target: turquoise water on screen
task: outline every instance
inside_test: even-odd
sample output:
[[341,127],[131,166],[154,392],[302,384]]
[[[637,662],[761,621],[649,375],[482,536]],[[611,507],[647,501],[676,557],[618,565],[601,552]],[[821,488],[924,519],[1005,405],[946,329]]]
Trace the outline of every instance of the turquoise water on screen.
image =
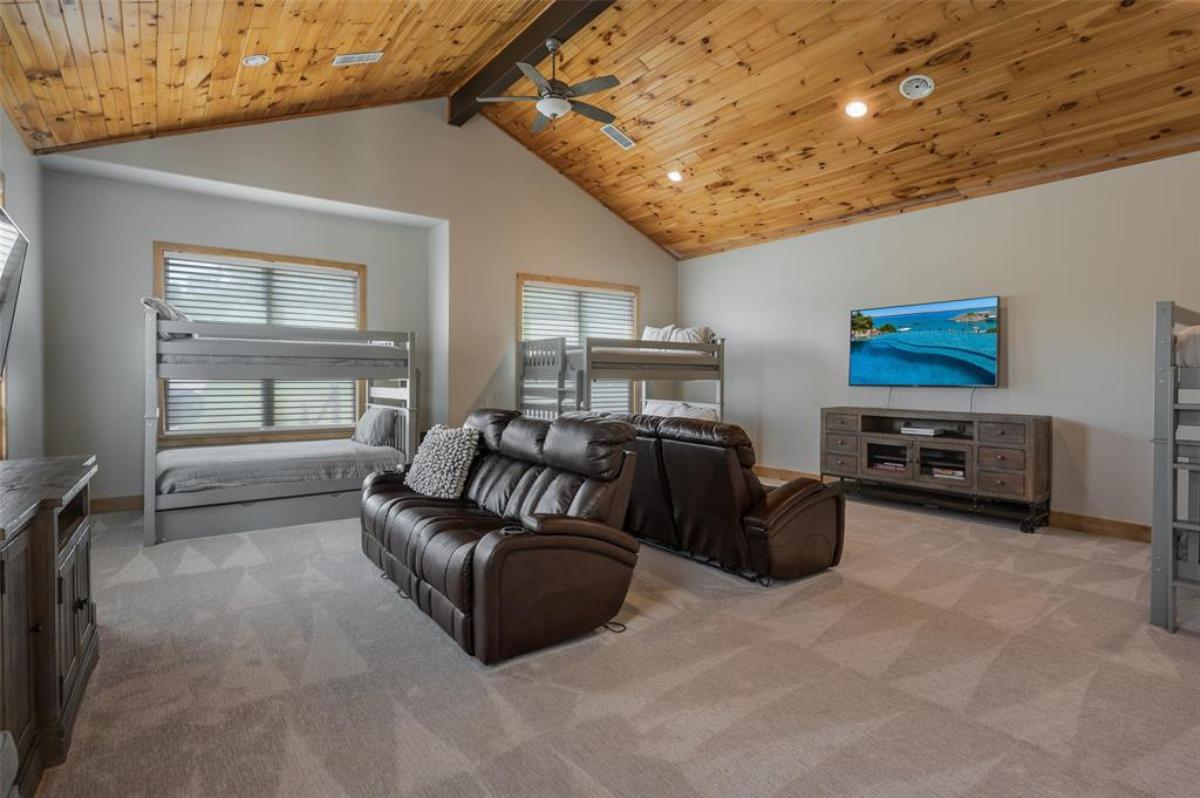
[[876,332],[889,323],[896,331],[875,334],[865,340],[851,340],[850,383],[856,385],[974,386],[997,384],[998,335],[996,318],[979,321],[955,321],[955,317],[976,310],[996,310],[994,301],[964,310],[961,306],[954,309],[895,314],[893,309],[862,312],[871,318]]

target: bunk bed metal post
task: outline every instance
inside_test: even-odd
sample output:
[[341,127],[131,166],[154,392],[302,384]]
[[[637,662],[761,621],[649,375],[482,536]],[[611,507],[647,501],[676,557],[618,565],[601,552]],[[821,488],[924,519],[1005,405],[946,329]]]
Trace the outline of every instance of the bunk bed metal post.
[[[556,418],[564,412],[564,405],[566,400],[568,367],[565,337],[559,337],[556,342],[555,367],[557,376],[555,383]],[[578,404],[578,394],[576,394],[576,404]]]
[[143,541],[146,546],[157,544],[156,523],[157,440],[159,411],[158,398],[157,351],[158,319],[154,310],[146,310],[144,316],[144,404],[143,427],[144,436],[143,499]]
[[578,410],[591,410],[591,400],[593,373],[593,343],[591,338],[584,338],[584,367],[579,373],[578,379],[580,384],[576,405]]
[[716,389],[718,410],[718,417],[720,421],[725,421],[725,339],[721,338],[716,341],[717,375],[718,373]]
[[1175,420],[1176,375],[1173,359],[1174,303],[1167,301],[1156,303],[1155,337],[1154,434],[1154,479],[1151,552],[1151,592],[1150,623],[1174,632],[1175,618],[1175,575],[1175,519],[1177,508],[1174,442]]

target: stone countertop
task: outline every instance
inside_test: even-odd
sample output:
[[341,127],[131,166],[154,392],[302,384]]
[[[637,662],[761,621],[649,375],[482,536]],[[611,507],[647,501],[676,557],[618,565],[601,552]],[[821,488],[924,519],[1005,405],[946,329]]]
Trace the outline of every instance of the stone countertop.
[[40,507],[56,507],[62,505],[73,496],[81,486],[95,474],[98,468],[95,455],[74,455],[58,457],[32,458],[0,461],[0,542],[19,529],[32,518]]

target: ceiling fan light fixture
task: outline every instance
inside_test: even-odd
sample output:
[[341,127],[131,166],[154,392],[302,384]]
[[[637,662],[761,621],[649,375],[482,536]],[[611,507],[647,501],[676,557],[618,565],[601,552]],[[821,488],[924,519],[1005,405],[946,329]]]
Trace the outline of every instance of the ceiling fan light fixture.
[[537,109],[542,115],[552,119],[558,118],[572,111],[570,101],[560,97],[547,96],[538,101],[536,105]]
[[249,67],[257,67],[262,66],[268,63],[270,59],[268,55],[262,54],[252,54],[250,55],[246,55],[242,60],[243,65]]
[[845,105],[844,112],[852,118],[861,118],[867,115],[869,109],[866,103],[860,100],[853,100]]
[[683,179],[683,175],[681,172],[674,170],[668,171],[666,175],[669,180],[673,182],[681,182]]

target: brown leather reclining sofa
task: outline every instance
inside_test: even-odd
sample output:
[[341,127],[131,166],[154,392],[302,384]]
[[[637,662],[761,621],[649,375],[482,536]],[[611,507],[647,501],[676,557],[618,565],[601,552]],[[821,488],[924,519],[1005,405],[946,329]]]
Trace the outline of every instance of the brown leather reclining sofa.
[[682,417],[609,415],[605,417],[627,421],[637,430],[637,438],[628,445],[639,462],[625,528],[639,537],[741,574],[766,579],[795,579],[839,564],[844,538],[845,499],[841,487],[802,477],[772,489],[764,488],[752,468],[756,461],[753,446],[744,429],[735,425]]
[[461,500],[432,499],[405,487],[402,472],[373,473],[364,483],[362,498],[362,551],[411,599],[466,650],[487,664],[587,633],[613,618],[620,611],[630,584],[639,544],[620,528],[629,501],[636,457],[623,449],[636,436],[631,426],[616,420],[564,418],[549,422],[522,417],[512,410],[476,410],[466,422],[481,431],[481,445]]

